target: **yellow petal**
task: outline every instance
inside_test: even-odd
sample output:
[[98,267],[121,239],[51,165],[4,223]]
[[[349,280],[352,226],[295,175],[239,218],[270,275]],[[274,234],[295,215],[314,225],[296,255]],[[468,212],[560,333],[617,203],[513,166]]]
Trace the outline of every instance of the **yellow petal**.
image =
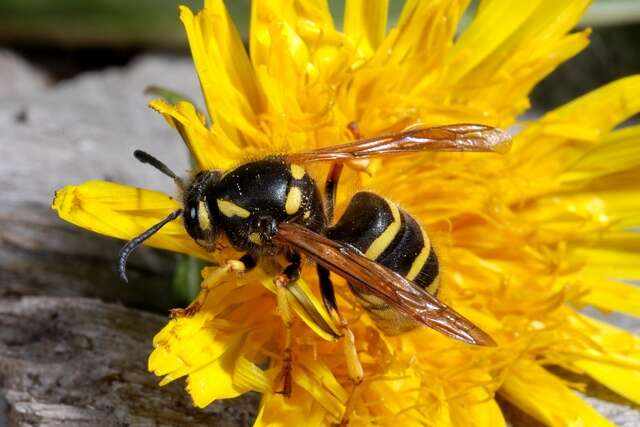
[[[538,136],[540,144],[554,143],[553,135],[573,140],[581,140],[589,142],[596,142],[615,126],[640,111],[640,75],[635,75],[617,80],[599,88],[563,106],[548,113],[541,119],[531,125],[526,131],[534,133]],[[555,149],[561,154],[565,150],[559,150]],[[547,138],[542,137],[543,133]]]
[[489,398],[483,390],[476,388],[468,391],[465,395],[465,402],[460,405],[451,405],[451,414],[453,425],[466,425],[482,427],[506,427],[506,422],[503,416],[500,408],[494,398]]
[[[557,66],[587,46],[589,30],[569,35],[565,35],[577,22],[589,2],[585,0],[542,0],[538,2],[527,2],[527,8],[518,7],[516,12],[509,2],[501,0],[483,2],[472,24],[465,30],[452,50],[449,69],[439,77],[443,80],[438,84],[445,85],[444,93],[452,93],[468,109],[482,111],[489,117],[481,122],[505,126],[510,125],[516,116],[529,107],[528,95],[534,86]],[[518,22],[513,27],[511,22],[505,23],[504,19]]]
[[[418,0],[409,0],[404,5],[397,26],[390,31],[372,63],[376,65],[381,65],[388,61],[392,63],[407,63],[407,69],[403,70],[402,80],[413,80],[411,73],[413,67],[417,67],[421,71],[416,74],[420,74],[433,70],[437,66],[442,66],[445,58],[451,47],[454,34],[465,9],[468,4],[468,0],[451,0],[425,2]],[[405,86],[400,87],[411,92],[413,87],[408,86],[409,82],[404,82]],[[421,75],[416,78],[421,79]]]
[[[617,240],[622,237],[631,242],[633,234],[622,236],[628,228],[640,225],[640,188],[633,187],[634,178],[640,179],[640,173],[623,173],[583,184],[577,188],[553,192],[539,198],[530,204],[527,209],[519,212],[519,216],[524,219],[536,222],[539,229],[551,229],[556,235],[574,232],[576,225],[583,230],[611,230],[603,235],[584,234],[576,237],[580,240],[593,242],[597,237],[602,237],[600,246],[618,246],[618,242],[604,242],[616,235]],[[629,246],[620,242],[621,249]]]
[[529,1],[520,5],[520,7],[514,7],[511,2],[502,0],[483,1],[483,6],[473,21],[456,42],[448,57],[449,68],[446,79],[452,83],[456,82],[488,56],[515,32],[535,11],[542,0]]
[[584,371],[597,381],[624,397],[638,404],[640,404],[640,371],[636,370],[590,360],[582,360],[575,362],[575,365]]
[[[346,391],[339,383],[328,365],[321,360],[319,360],[308,353],[304,353],[299,356],[300,363],[313,378],[325,389],[340,401],[342,402],[346,402],[348,395]],[[340,343],[336,345],[343,345]]]
[[262,398],[259,411],[253,426],[256,427],[278,427],[301,426],[319,427],[329,425],[326,410],[317,402],[312,397],[309,393],[302,389],[298,389],[289,398],[285,397],[280,394],[270,393],[265,393]]
[[[580,303],[590,304],[596,307],[609,311],[616,311],[640,317],[640,288],[636,285],[623,283],[611,280],[597,280],[589,283],[590,292],[580,299]],[[640,270],[638,276],[640,278]]]
[[241,390],[251,390],[264,393],[270,390],[270,386],[263,370],[243,356],[240,356],[236,361],[233,371],[233,376],[232,380],[234,385]]
[[[289,302],[298,316],[317,334],[325,340],[334,341],[339,336],[337,327],[334,322],[329,316],[325,308],[312,291],[304,280],[301,277],[287,292],[287,297]],[[273,283],[273,278],[268,275],[264,275],[262,281],[263,285],[268,289],[275,294],[277,292]]]
[[240,388],[233,383],[233,365],[235,361],[232,353],[226,354],[196,371],[191,372],[187,380],[187,389],[197,407],[204,408],[217,399],[222,399],[236,397],[249,390]]
[[[601,321],[582,315],[577,315],[570,318],[573,327],[580,330],[583,335],[597,345],[582,351],[577,349],[574,360],[570,362],[570,368],[577,368],[612,390],[637,403],[640,402],[640,394],[637,386],[640,380],[640,338],[625,330],[620,329]],[[564,347],[567,351],[571,352],[575,346],[570,344]]]
[[420,120],[415,117],[416,112],[425,111],[425,123],[450,123],[454,120],[449,113],[442,117],[432,118],[438,113],[437,108],[448,101],[448,95],[438,92],[438,87],[443,85],[435,83],[447,54],[451,47],[453,36],[467,3],[466,0],[417,1],[413,0],[405,3],[397,27],[393,28],[371,57],[364,61],[360,59],[352,63],[349,75],[353,75],[353,80],[349,82],[349,91],[345,95],[341,108],[349,120],[356,120],[364,135],[374,135],[413,124]]
[[[640,278],[640,253],[632,248],[630,250],[622,245],[618,247],[597,247],[589,246],[588,242],[584,246],[576,244],[575,253],[580,259],[588,261],[585,267],[585,273],[593,276],[599,278],[614,280],[636,279]],[[633,236],[637,246],[640,236]]]
[[178,131],[189,150],[194,157],[200,170],[227,169],[244,158],[244,153],[237,144],[232,141],[216,126],[212,126],[211,130],[206,128],[204,122],[193,105],[187,102],[180,102],[174,106],[162,100],[154,100],[148,105],[156,111],[162,114],[169,124]]
[[180,7],[180,17],[184,25],[209,114],[214,126],[218,126],[230,139],[240,146],[246,145],[251,141],[260,141],[265,137],[258,129],[256,118],[262,99],[262,95],[257,86],[254,73],[244,49],[242,41],[221,0],[210,0],[205,3],[205,8],[195,17],[189,9],[183,6]]
[[[161,376],[167,375],[178,371],[185,367],[184,363],[177,354],[170,351],[164,347],[158,347],[153,350],[148,359],[148,370],[156,375]],[[171,380],[166,382],[167,383],[179,377],[172,375]],[[186,372],[181,375],[179,376],[185,375]],[[163,380],[163,386],[165,383]]]
[[[179,203],[171,197],[159,192],[102,181],[90,181],[78,186],[68,186],[57,191],[52,206],[61,218],[74,224],[100,234],[127,240],[131,239],[162,220],[170,213],[180,207]],[[206,259],[212,259],[210,255],[197,245],[187,234],[180,218],[167,224],[144,243],[151,246],[194,255]]]
[[470,418],[475,426],[482,427],[506,427],[506,422],[502,414],[502,412],[495,399],[491,399],[484,402],[470,405],[469,410]]
[[564,385],[562,381],[532,361],[520,360],[512,367],[500,391],[501,395],[523,411],[540,421],[550,426],[562,426],[573,425],[613,427],[614,425],[593,409],[572,391]]
[[333,43],[338,41],[334,38],[339,37],[335,30],[332,17],[326,1],[316,1],[312,2],[302,1],[274,0],[256,0],[251,2],[251,15],[250,48],[252,62],[257,69],[262,65],[267,65],[271,54],[271,37],[270,33],[273,23],[280,21],[293,29],[303,38],[321,46],[328,42]]
[[195,368],[208,364],[209,362],[218,358],[233,344],[234,336],[230,336],[216,333],[218,331],[208,328],[203,328],[188,337],[183,337],[179,340],[173,340],[169,346],[172,352],[178,355],[185,365]]
[[203,328],[200,320],[208,316],[198,313],[193,317],[187,317],[172,320],[154,339],[154,350],[150,356],[148,363],[148,369],[159,376],[166,375],[163,385],[208,364],[221,356],[238,341],[238,335],[223,334],[212,328]]
[[[255,147],[257,155],[297,151],[336,139],[333,121],[336,117],[333,113],[340,114],[333,102],[337,81],[324,81],[348,69],[350,58],[344,56],[345,47],[344,36],[335,31],[325,2],[254,1],[252,5],[251,56],[259,83],[267,100],[264,113],[259,117],[269,140]],[[340,135],[345,133],[346,122],[340,130]]]
[[[618,360],[622,366],[640,369],[640,337],[628,331],[619,328],[602,321],[584,315],[578,314],[577,316],[569,318],[573,325],[579,327],[592,340],[598,344],[599,348],[606,350],[605,355],[611,356],[611,361]],[[597,351],[591,351],[590,354],[597,354]]]
[[623,172],[630,169],[640,167],[640,144],[637,143],[640,139],[640,126],[631,126],[612,133],[601,139],[599,144],[587,150],[571,164],[567,166],[566,170],[559,179],[566,181],[592,180],[610,174]]
[[337,420],[341,418],[344,411],[344,405],[331,393],[320,384],[317,379],[312,376],[307,370],[301,366],[296,369],[294,369],[292,374],[294,383],[303,389],[312,396],[314,400],[324,407],[324,408],[333,418]]
[[369,57],[378,48],[385,36],[387,22],[388,0],[371,1],[357,0],[347,0],[344,13],[344,31],[349,38],[351,38],[356,46],[361,49],[364,57]]

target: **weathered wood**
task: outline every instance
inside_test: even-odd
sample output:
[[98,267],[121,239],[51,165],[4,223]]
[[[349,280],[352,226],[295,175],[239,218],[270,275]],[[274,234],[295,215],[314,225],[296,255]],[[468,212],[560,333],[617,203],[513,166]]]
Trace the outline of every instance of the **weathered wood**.
[[165,311],[172,307],[171,277],[173,272],[173,254],[143,248],[131,258],[129,266],[130,284],[124,284],[117,277],[115,270],[116,257],[123,242],[92,234],[58,220],[51,208],[35,203],[24,204],[9,204],[0,207],[0,292],[0,296],[42,295],[98,297],[107,301],[121,301],[130,306]]
[[143,93],[146,85],[154,83],[179,88],[198,100],[198,87],[190,61],[152,57],[139,60],[126,69],[89,73],[53,86],[47,86],[47,79],[18,57],[6,51],[0,51],[0,81],[14,83],[0,86],[0,227],[0,295],[34,295],[89,296],[111,301],[121,301],[127,305],[165,311],[171,307],[172,254],[142,248],[132,256],[129,266],[131,282],[126,286],[118,280],[114,266],[122,242],[83,231],[60,220],[50,206],[55,190],[67,184],[77,184],[90,179],[106,179],[170,192],[175,190],[171,181],[156,171],[137,162],[131,155],[134,148],[142,148],[170,161],[171,166],[179,171],[187,169],[187,152],[176,133],[166,125],[162,117],[145,107],[149,97]]
[[191,425],[226,426],[249,425],[255,414],[257,395],[247,395],[241,398],[217,403],[203,411],[194,408],[183,388],[183,380],[162,388],[157,386],[158,378],[147,372],[146,361],[151,348],[152,337],[166,321],[163,317],[89,299],[76,298],[25,297],[16,299],[0,298],[0,395],[4,395],[9,405],[9,425],[42,425],[53,426],[86,425]]
[[131,281],[126,285],[118,280],[114,267],[121,241],[92,234],[59,220],[50,205],[55,189],[90,179],[107,179],[171,192],[173,183],[151,168],[142,166],[130,156],[134,148],[142,148],[169,160],[176,171],[187,168],[187,153],[179,139],[161,117],[144,107],[148,99],[143,93],[145,85],[154,83],[179,88],[197,99],[197,83],[189,60],[143,58],[127,69],[88,74],[49,88],[44,77],[15,55],[0,51],[0,80],[15,83],[0,87],[0,274],[0,427],[6,410],[12,425],[249,425],[258,398],[252,395],[237,401],[216,404],[204,411],[193,408],[182,381],[161,389],[157,387],[158,379],[145,370],[153,336],[164,324],[167,318],[93,300],[67,297],[89,296],[162,311],[170,308],[172,257],[169,253],[142,248],[132,256],[128,268]]

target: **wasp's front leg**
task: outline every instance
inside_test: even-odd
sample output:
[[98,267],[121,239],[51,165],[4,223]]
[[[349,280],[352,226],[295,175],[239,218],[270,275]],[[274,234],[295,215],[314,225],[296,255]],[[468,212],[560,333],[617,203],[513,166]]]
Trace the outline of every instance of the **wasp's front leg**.
[[299,254],[293,252],[287,255],[290,263],[281,274],[277,276],[274,280],[277,292],[277,309],[284,323],[285,329],[285,341],[284,352],[282,361],[283,365],[280,375],[283,380],[283,389],[277,393],[290,397],[292,386],[292,333],[293,319],[290,307],[287,298],[287,286],[299,279],[301,267],[301,258]]
[[221,275],[225,275],[231,272],[240,273],[249,271],[257,265],[257,261],[251,254],[246,254],[238,260],[230,260],[225,263],[225,265],[218,270],[212,275],[203,280],[200,291],[192,303],[185,309],[180,308],[172,309],[170,311],[170,318],[190,317],[194,315],[200,310],[212,288],[217,285]]

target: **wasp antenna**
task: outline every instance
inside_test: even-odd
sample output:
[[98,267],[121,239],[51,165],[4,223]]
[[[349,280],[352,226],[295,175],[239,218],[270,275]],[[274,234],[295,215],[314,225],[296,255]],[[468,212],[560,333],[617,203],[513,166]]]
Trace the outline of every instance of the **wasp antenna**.
[[182,213],[182,209],[178,209],[165,218],[125,244],[122,248],[119,253],[117,266],[118,274],[123,281],[129,283],[126,274],[126,263],[129,256],[132,252],[146,240],[156,233],[166,224],[174,220]]
[[184,184],[181,178],[176,175],[169,167],[159,160],[153,156],[146,152],[141,150],[134,150],[134,157],[141,162],[152,166],[173,179],[180,188],[184,190]]

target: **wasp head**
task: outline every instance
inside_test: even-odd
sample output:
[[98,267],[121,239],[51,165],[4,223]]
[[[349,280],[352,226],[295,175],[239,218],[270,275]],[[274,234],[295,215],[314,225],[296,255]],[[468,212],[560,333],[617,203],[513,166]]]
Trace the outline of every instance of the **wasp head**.
[[183,203],[184,208],[183,213],[183,219],[186,230],[191,237],[201,246],[209,251],[213,251],[219,232],[215,219],[216,216],[207,202],[206,194],[211,194],[215,185],[219,182],[221,174],[216,171],[202,171],[197,174],[186,188],[184,192]]

